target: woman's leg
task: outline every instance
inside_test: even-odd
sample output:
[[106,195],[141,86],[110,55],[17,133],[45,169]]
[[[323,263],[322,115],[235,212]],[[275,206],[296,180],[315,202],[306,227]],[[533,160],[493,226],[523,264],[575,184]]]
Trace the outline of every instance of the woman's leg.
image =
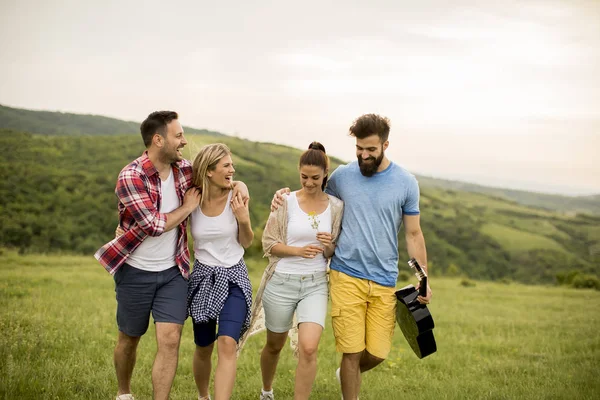
[[235,382],[236,372],[236,360],[237,342],[232,337],[226,336],[219,336],[217,340],[218,361],[215,373],[215,400],[228,400],[231,396]]
[[209,387],[211,370],[212,368],[211,357],[214,345],[216,326],[216,321],[211,321],[207,323],[194,324],[194,338],[196,346],[193,358],[193,370],[194,378],[199,394],[201,398],[209,396]]
[[311,322],[306,322],[299,325],[299,359],[296,371],[295,388],[295,394],[294,399],[298,400],[303,399],[308,399],[311,392],[313,383],[317,372],[317,351],[320,339],[323,329],[321,325]]
[[280,353],[284,345],[285,345],[288,334],[287,332],[281,333],[277,333],[267,330],[267,341],[261,353],[261,357],[260,361],[263,385],[263,390],[268,391],[272,390],[272,386]]
[[235,381],[237,361],[237,343],[240,337],[242,328],[246,318],[247,310],[246,300],[242,291],[237,285],[229,283],[229,293],[219,317],[218,337],[217,342],[218,360],[214,378],[215,386],[215,400],[228,400],[232,394]]
[[272,390],[275,375],[280,353],[286,341],[288,335],[288,331],[292,328],[293,316],[298,300],[299,285],[291,275],[275,272],[267,285],[263,294],[263,305],[265,316],[265,325],[267,329],[267,341],[261,353],[261,368],[263,384],[263,390],[268,391]]
[[298,365],[296,370],[295,389],[295,394],[294,399],[298,400],[303,399],[308,399],[311,392],[317,371],[317,352],[320,339],[324,328],[327,311],[328,293],[327,277],[325,273],[314,274],[310,279],[304,279],[301,291],[302,298],[297,305],[296,313],[298,322],[298,348],[299,356]]

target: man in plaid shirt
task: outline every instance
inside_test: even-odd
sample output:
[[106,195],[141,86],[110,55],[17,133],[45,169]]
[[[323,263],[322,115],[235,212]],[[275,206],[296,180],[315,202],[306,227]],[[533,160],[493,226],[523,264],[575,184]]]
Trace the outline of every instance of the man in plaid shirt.
[[120,172],[116,186],[120,224],[123,234],[101,247],[94,256],[114,276],[117,305],[118,340],[114,353],[114,361],[118,383],[117,400],[132,400],[130,384],[140,338],[147,330],[151,312],[156,326],[157,351],[152,373],[154,399],[168,399],[177,366],[179,345],[183,325],[186,318],[187,279],[189,275],[189,253],[187,243],[186,225],[187,217],[199,204],[200,194],[197,188],[188,189],[191,185],[192,165],[182,157],[181,150],[187,143],[177,113],[172,111],[160,111],[151,113],[141,125],[141,134],[147,150]]

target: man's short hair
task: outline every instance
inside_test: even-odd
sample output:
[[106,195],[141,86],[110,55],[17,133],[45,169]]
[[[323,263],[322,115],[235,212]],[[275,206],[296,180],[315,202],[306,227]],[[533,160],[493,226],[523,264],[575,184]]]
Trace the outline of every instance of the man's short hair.
[[359,139],[363,139],[372,135],[378,135],[382,144],[388,140],[390,128],[390,122],[388,118],[375,114],[364,114],[355,120],[349,130],[349,134]]
[[155,111],[148,116],[142,123],[140,127],[141,134],[146,148],[149,148],[152,142],[152,139],[157,132],[159,134],[166,139],[167,131],[167,125],[173,120],[178,119],[178,114],[173,111]]

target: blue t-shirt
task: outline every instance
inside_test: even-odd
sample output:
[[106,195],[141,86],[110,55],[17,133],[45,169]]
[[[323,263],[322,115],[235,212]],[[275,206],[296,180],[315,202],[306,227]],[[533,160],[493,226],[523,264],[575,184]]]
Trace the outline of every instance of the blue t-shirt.
[[388,287],[395,287],[398,273],[398,235],[402,221],[403,214],[412,215],[419,215],[419,189],[417,180],[412,174],[393,162],[383,171],[376,173],[371,177],[366,177],[361,174],[357,160],[346,165],[340,166],[332,173],[327,184],[326,192],[344,201],[344,209],[341,230],[330,266],[333,269],[354,277],[367,279]]

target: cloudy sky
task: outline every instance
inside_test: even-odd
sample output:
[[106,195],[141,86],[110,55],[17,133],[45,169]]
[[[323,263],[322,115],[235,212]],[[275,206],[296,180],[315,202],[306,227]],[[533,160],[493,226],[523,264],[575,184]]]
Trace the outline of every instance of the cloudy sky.
[[155,109],[175,109],[185,125],[215,130],[249,139],[279,143],[305,148],[312,139],[322,141],[330,153],[348,161],[354,158],[353,139],[347,136],[348,127],[361,113],[376,112],[387,116],[393,121],[388,157],[416,173],[498,186],[567,194],[600,194],[600,1],[502,0],[358,1],[188,1],[184,2],[144,1],[63,1],[0,0],[0,104],[16,107],[105,115],[139,122]]

